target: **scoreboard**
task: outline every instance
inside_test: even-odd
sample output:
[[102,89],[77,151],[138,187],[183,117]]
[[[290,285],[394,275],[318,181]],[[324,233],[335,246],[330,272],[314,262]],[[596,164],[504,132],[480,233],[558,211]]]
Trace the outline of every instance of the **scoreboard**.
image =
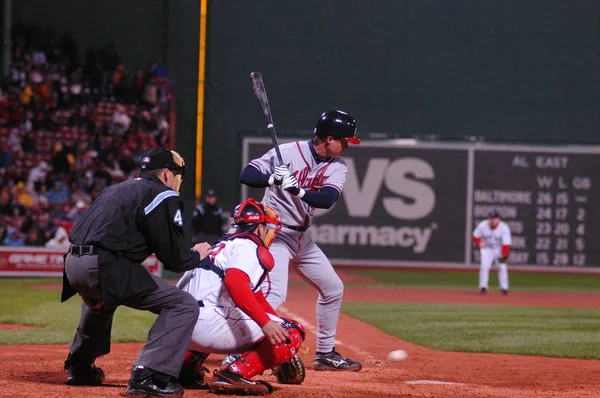
[[[595,214],[600,188],[597,177],[600,172],[600,156],[594,154],[511,150],[476,150],[474,154],[472,209],[473,228],[493,209],[497,210],[512,231],[513,243],[509,263],[551,266],[583,266],[600,264],[600,249],[597,244],[599,218]],[[473,262],[479,262],[479,250],[473,247]]]

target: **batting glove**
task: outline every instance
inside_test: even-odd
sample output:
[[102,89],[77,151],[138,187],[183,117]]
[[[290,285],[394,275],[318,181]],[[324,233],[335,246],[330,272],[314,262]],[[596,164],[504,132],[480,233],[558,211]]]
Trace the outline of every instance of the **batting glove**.
[[289,169],[287,165],[280,165],[275,168],[275,172],[270,176],[268,182],[270,186],[278,186],[282,184],[283,179],[284,179],[290,175],[290,173]]
[[305,193],[304,189],[300,188],[297,180],[295,176],[291,175],[283,179],[281,186],[281,190],[282,189],[290,193],[290,194],[299,198],[303,197]]

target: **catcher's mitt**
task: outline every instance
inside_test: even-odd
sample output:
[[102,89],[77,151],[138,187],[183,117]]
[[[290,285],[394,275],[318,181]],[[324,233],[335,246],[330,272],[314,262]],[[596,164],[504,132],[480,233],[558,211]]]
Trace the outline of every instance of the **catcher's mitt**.
[[298,356],[294,356],[290,361],[284,363],[277,366],[273,369],[273,373],[276,377],[278,382],[282,384],[300,384],[304,381],[305,377],[305,367],[303,362]]

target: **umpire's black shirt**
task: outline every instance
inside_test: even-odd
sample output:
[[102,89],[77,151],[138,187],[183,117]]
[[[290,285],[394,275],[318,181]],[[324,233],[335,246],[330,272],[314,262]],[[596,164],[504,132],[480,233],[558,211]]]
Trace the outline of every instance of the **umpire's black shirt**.
[[182,208],[178,193],[168,188],[155,175],[148,175],[107,187],[102,191],[72,230],[69,239],[73,245],[92,245],[99,248],[99,280],[106,304],[121,304],[139,295],[155,290],[157,286],[141,264],[153,252],[166,269],[175,272],[181,272],[199,267],[201,261],[198,252],[190,249],[191,243],[186,237],[183,227]]

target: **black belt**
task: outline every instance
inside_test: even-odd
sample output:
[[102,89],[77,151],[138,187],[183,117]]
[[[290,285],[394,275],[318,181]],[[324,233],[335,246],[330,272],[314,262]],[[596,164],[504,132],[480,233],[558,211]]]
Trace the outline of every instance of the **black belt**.
[[304,232],[309,229],[309,225],[305,226],[294,226],[282,225],[286,228],[296,231],[300,232]]
[[204,304],[202,300],[198,300],[197,302],[199,307],[201,308],[204,307]]
[[69,251],[72,255],[82,256],[87,255],[97,255],[98,253],[98,248],[92,245],[71,245]]

